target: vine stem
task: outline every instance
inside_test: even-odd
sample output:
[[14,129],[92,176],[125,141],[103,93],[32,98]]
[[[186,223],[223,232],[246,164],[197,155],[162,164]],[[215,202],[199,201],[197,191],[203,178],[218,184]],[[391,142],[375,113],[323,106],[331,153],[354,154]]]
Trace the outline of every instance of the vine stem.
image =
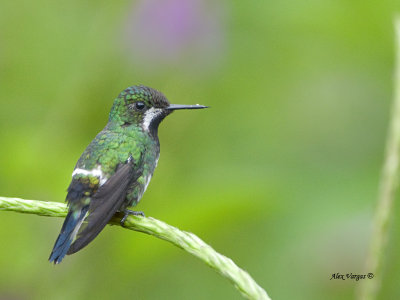
[[392,214],[391,213],[398,185],[399,175],[400,134],[400,16],[395,17],[396,53],[396,58],[394,82],[394,99],[392,113],[386,145],[386,152],[380,181],[378,201],[374,219],[373,229],[366,266],[366,271],[375,274],[374,280],[369,280],[360,285],[358,292],[358,298],[361,300],[372,300],[376,298],[380,288],[382,280],[382,268],[385,248],[389,237],[389,225]]
[[[232,283],[245,299],[251,299],[270,300],[265,290],[256,283],[248,273],[240,268],[230,259],[216,252],[212,247],[208,245],[194,234],[180,230],[159,220],[149,217],[133,216],[129,216],[126,220],[123,228],[141,232],[151,235],[169,242],[200,259]],[[22,213],[34,214],[42,216],[57,217],[65,217],[68,209],[66,205],[62,203],[20,199],[16,198],[0,197],[0,210],[7,211],[12,211]],[[111,225],[120,225],[120,219],[116,215],[110,222]]]

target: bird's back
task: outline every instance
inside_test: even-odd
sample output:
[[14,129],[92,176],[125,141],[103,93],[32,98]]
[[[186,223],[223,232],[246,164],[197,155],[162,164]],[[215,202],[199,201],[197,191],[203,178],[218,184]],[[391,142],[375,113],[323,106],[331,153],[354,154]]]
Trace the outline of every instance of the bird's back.
[[107,125],[95,138],[85,150],[78,161],[73,173],[73,179],[81,174],[86,175],[94,175],[99,178],[99,186],[103,185],[116,171],[118,166],[125,163],[129,160],[132,160],[134,170],[140,170],[142,174],[135,182],[131,182],[127,191],[127,202],[124,203],[125,206],[134,206],[141,198],[157,164],[159,153],[159,142],[144,132],[139,128],[133,126],[116,128],[109,128]]

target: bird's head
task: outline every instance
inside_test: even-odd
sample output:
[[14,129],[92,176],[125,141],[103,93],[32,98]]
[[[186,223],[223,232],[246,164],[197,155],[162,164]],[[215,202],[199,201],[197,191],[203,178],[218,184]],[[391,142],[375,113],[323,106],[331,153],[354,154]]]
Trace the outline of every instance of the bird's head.
[[129,126],[131,125],[140,126],[143,130],[152,134],[157,134],[157,130],[160,123],[164,118],[175,110],[182,109],[199,109],[206,108],[206,106],[198,105],[180,105],[170,104],[166,97],[160,92],[152,88],[141,85],[137,86],[131,86],[122,91],[115,100],[112,109],[111,109],[109,121],[116,125],[123,126]]

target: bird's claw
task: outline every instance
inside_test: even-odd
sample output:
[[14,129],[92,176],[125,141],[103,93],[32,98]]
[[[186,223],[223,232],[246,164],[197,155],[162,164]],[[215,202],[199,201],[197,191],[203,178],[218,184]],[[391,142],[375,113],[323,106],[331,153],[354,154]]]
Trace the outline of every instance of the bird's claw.
[[145,217],[145,213],[144,215],[143,211],[139,211],[125,210],[124,213],[124,215],[120,222],[121,226],[124,227],[126,226],[124,225],[126,220],[129,215],[140,216]]

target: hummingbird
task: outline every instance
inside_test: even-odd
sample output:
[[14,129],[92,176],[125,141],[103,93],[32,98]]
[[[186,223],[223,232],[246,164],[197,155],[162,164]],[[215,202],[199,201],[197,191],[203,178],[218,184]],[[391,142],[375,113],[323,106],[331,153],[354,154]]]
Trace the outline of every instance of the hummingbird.
[[[144,215],[143,212],[133,211],[127,208],[136,206],[141,199],[151,179],[158,162],[160,151],[160,145],[158,137],[158,128],[161,121],[175,110],[190,109],[202,109],[208,107],[201,105],[184,105],[170,104],[166,97],[160,92],[147,86],[140,85],[129,87],[122,91],[114,101],[109,116],[108,122],[103,130],[97,134],[78,160],[72,174],[72,179],[67,191],[66,201],[68,205],[68,212],[49,258],[50,263],[59,264],[65,256],[75,253],[90,243],[101,231],[116,213],[122,213],[121,225],[123,226],[127,216],[132,215]],[[83,223],[87,214],[87,222]]]

